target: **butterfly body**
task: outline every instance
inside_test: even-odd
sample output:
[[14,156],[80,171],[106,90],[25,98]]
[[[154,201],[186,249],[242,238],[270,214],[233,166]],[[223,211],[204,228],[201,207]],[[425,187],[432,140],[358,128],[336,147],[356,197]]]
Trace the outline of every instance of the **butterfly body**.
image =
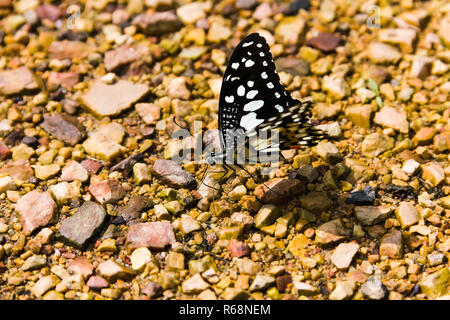
[[310,123],[311,111],[311,101],[302,102],[294,99],[282,84],[276,70],[269,46],[263,37],[255,32],[243,39],[233,52],[223,78],[219,102],[219,113],[218,117],[220,137],[222,151],[210,154],[206,159],[208,164],[223,163],[250,163],[263,162],[264,155],[273,154],[278,155],[281,149],[299,148],[301,146],[313,145],[325,137],[324,133],[314,128]]

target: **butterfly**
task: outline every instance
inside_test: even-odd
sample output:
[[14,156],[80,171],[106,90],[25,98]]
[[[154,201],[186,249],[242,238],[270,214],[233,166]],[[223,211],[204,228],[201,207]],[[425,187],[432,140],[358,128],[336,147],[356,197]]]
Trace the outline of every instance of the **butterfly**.
[[[257,33],[252,33],[242,40],[233,52],[223,78],[219,101],[219,112],[218,116],[220,143],[222,147],[221,152],[212,152],[205,159],[208,165],[221,164],[230,164],[236,161],[236,153],[243,154],[247,161],[250,153],[258,160],[264,152],[279,155],[281,150],[294,149],[304,146],[313,146],[326,137],[325,133],[313,126],[310,121],[312,103],[308,101],[301,101],[294,99],[281,83],[280,78],[276,71],[270,48],[265,39]],[[273,134],[268,138],[256,140],[256,144],[247,145],[249,139],[268,131],[275,132],[276,139],[272,139]],[[250,162],[255,163],[253,156]],[[238,163],[239,167],[243,167]]]

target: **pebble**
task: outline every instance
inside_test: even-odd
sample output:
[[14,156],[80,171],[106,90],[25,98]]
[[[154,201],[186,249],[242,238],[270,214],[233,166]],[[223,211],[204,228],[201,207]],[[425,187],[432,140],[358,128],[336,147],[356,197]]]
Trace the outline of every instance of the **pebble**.
[[413,57],[413,62],[411,67],[410,74],[411,77],[415,77],[423,79],[430,75],[433,61],[434,60],[428,57],[418,56]]
[[154,298],[158,296],[161,292],[162,290],[161,286],[157,283],[152,281],[149,281],[142,289],[142,293],[146,295],[150,298]]
[[[373,187],[369,186],[365,186],[362,190],[356,191],[350,193],[350,197],[345,200],[345,203],[350,204],[354,204],[358,206],[363,205],[371,205],[374,203],[376,196],[376,191]],[[354,209],[357,210],[357,208]]]
[[108,288],[109,286],[109,285],[108,281],[103,278],[99,276],[93,276],[89,278],[89,279],[86,283],[86,285],[90,288],[95,290],[99,290],[104,288]]
[[344,300],[349,299],[353,296],[355,287],[355,283],[350,281],[338,281],[335,288],[331,293],[329,297],[330,300]]
[[30,271],[34,270],[39,269],[47,265],[47,260],[45,256],[46,255],[33,255],[28,258],[27,259],[22,266],[22,270],[25,271]]
[[412,52],[414,48],[414,43],[416,39],[417,35],[417,31],[410,28],[396,28],[398,29],[390,28],[384,28],[378,31],[378,37],[379,41],[392,44],[399,45],[404,53],[408,53]]
[[209,11],[211,8],[211,4],[208,0],[207,2],[194,2],[183,5],[177,8],[176,13],[178,17],[183,23],[187,25],[189,24],[193,24],[199,20],[206,17],[205,11]]
[[318,289],[316,287],[304,282],[297,281],[293,281],[293,285],[299,295],[306,296],[313,296],[317,294],[318,293]]
[[137,45],[126,44],[115,49],[105,52],[104,59],[105,66],[107,71],[116,71],[124,66],[133,62],[149,56],[148,50],[145,46]]
[[397,130],[402,133],[408,133],[409,126],[406,112],[402,110],[388,106],[384,106],[380,111],[375,114],[374,122],[384,127],[391,128]]
[[402,232],[398,230],[393,230],[388,233],[384,235],[380,242],[380,247],[379,251],[381,256],[386,256],[393,259],[401,258],[403,255],[402,236]]
[[30,70],[26,67],[19,67],[18,69],[10,70],[0,71],[0,95],[8,96],[11,95],[19,94],[25,91],[33,91],[39,89],[38,84]]
[[430,274],[422,279],[419,284],[422,292],[433,299],[437,298],[440,296],[444,295],[447,291],[449,279],[449,272],[448,268],[444,268]]
[[88,57],[94,50],[94,48],[84,42],[78,41],[63,40],[61,41],[52,41],[48,49],[49,57],[51,59],[56,59],[60,60],[69,59],[71,60],[76,59],[82,59]]
[[133,251],[130,257],[132,268],[134,271],[138,271],[139,272],[143,270],[145,268],[146,264],[152,261],[152,255],[150,251],[145,247],[140,247],[142,248],[138,248]]
[[114,204],[125,196],[125,192],[122,186],[118,180],[112,179],[107,180],[101,181],[91,185],[88,190],[94,197],[99,203],[104,204],[110,203]]
[[356,243],[342,243],[338,245],[338,246],[333,252],[331,259],[332,263],[340,270],[344,270],[348,268],[350,265],[354,257],[358,251],[360,246]]
[[82,182],[84,182],[88,180],[89,176],[88,172],[81,164],[76,161],[72,161],[64,167],[62,171],[61,178],[62,181],[71,181],[78,180]]
[[209,284],[205,281],[203,279],[200,274],[197,273],[187,280],[184,281],[182,285],[182,290],[184,293],[191,294],[197,293],[201,292],[205,290],[209,287]]
[[381,281],[380,277],[378,276],[371,276],[361,287],[361,293],[367,298],[371,300],[380,300],[385,298],[387,294],[388,293],[386,288]]
[[333,74],[331,75],[327,75],[323,77],[322,82],[322,89],[325,91],[329,92],[330,95],[336,100],[341,100],[345,98],[350,92],[350,89],[346,81],[339,75]]
[[275,284],[275,278],[272,276],[262,274],[264,275],[257,275],[253,281],[249,289],[250,292],[259,291],[263,290]]
[[182,23],[173,11],[165,11],[161,12],[148,12],[140,14],[134,17],[132,21],[132,25],[134,25],[145,34],[148,36],[158,36],[167,33],[171,33],[176,31],[182,27]]
[[444,171],[438,164],[434,163],[428,163],[424,165],[422,165],[422,178],[429,182],[434,186],[440,185],[442,181],[443,182],[445,178],[445,174]]
[[128,233],[127,240],[129,247],[133,248],[146,247],[153,249],[163,249],[167,246],[175,242],[175,237],[172,224],[163,220],[162,222],[151,222],[134,224],[129,227]]
[[237,257],[239,258],[250,255],[250,248],[246,243],[239,241],[235,239],[231,239],[228,243],[227,250],[230,254],[233,257]]
[[363,225],[369,226],[384,221],[393,211],[391,207],[387,206],[359,206],[355,208],[355,215],[358,221]]
[[53,196],[59,205],[60,204],[67,204],[70,200],[75,199],[80,197],[80,185],[79,185],[75,183],[69,183],[65,181],[60,183],[53,185],[48,188],[48,190]]
[[303,33],[305,26],[305,22],[304,18],[298,15],[299,16],[288,17],[284,17],[279,23],[275,29],[275,37],[280,40],[280,42],[286,45],[297,45],[300,39],[300,35]]
[[101,277],[105,278],[108,282],[112,283],[119,279],[122,280],[129,280],[135,276],[135,273],[131,270],[119,264],[111,259],[103,262],[98,265],[97,270],[101,276]]
[[170,160],[157,159],[154,164],[152,170],[153,168],[153,173],[157,176],[162,178],[166,182],[172,186],[179,187],[189,187],[195,184],[195,180],[194,177],[175,162]]
[[180,223],[180,229],[184,234],[188,234],[193,232],[196,231],[201,230],[201,227],[199,223],[193,218],[190,215],[184,214],[181,216]]
[[80,248],[84,247],[92,236],[94,236],[100,229],[106,217],[106,213],[102,206],[90,201],[86,201],[78,210],[75,214],[63,220],[60,227],[59,232],[63,239],[70,244]]
[[420,214],[413,203],[409,202],[403,202],[405,201],[401,202],[399,207],[396,213],[396,215],[403,229],[405,229],[419,222],[420,216]]
[[99,80],[92,82],[89,88],[81,97],[81,102],[92,112],[99,116],[114,116],[129,108],[149,92],[150,88],[146,85],[142,84],[138,84],[125,80],[119,80],[113,84],[106,84]]
[[402,168],[405,173],[409,176],[413,176],[417,171],[420,167],[420,163],[413,159],[407,159],[403,164]]
[[365,137],[364,141],[362,142],[362,146],[361,150],[364,155],[368,157],[372,158],[376,157],[384,152],[393,148],[394,146],[394,138],[385,135],[381,133],[376,132]]
[[384,64],[382,63],[392,64],[398,62],[402,56],[401,52],[392,45],[386,44],[379,42],[371,42],[367,49],[367,54],[369,58],[374,62]]
[[33,190],[20,198],[16,205],[15,210],[20,214],[23,227],[23,231],[25,234],[29,234],[38,228],[47,225],[54,220],[57,208],[56,204],[53,200],[49,192],[44,192],[36,190]]
[[5,177],[0,178],[0,193],[3,193],[9,190],[14,190],[16,189],[16,185],[13,178],[9,176],[5,176]]
[[270,225],[275,222],[275,221],[281,214],[281,210],[277,207],[271,204],[267,204],[262,206],[255,217],[254,222],[256,228],[262,228],[262,227]]
[[257,186],[254,191],[254,195],[264,204],[271,203],[280,203],[287,198],[300,194],[305,191],[305,187],[300,180],[296,179],[275,178],[268,181],[263,184]]
[[322,158],[326,161],[332,164],[339,162],[340,159],[341,161],[341,156],[338,149],[337,148],[333,143],[329,142],[325,142],[321,141],[318,145],[314,147],[314,152],[315,152]]
[[346,237],[346,232],[342,223],[340,219],[334,219],[319,226],[315,232],[316,236],[316,241],[320,244],[331,244],[340,241]]
[[91,276],[93,273],[94,267],[87,257],[85,256],[79,256],[74,259],[70,260],[68,264],[68,271],[73,274],[79,274],[85,279],[92,278]]
[[326,211],[332,207],[333,203],[333,202],[328,196],[325,192],[312,192],[300,198],[301,206],[307,210],[312,212],[319,213]]
[[356,125],[366,129],[370,128],[371,123],[370,118],[371,120],[372,109],[370,105],[364,105],[360,106],[349,106],[346,110],[346,116]]
[[43,277],[36,282],[36,283],[30,290],[36,297],[40,297],[45,294],[45,293],[51,289],[55,288],[56,286],[60,281],[58,277],[54,275],[49,275]]
[[161,114],[161,109],[158,105],[151,103],[137,103],[135,106],[137,113],[141,116],[145,123],[150,124],[156,124],[157,121],[160,120]]
[[341,40],[339,36],[335,34],[327,32],[319,32],[318,35],[312,38],[307,39],[306,44],[320,50],[325,52],[329,52],[335,50],[338,46]]

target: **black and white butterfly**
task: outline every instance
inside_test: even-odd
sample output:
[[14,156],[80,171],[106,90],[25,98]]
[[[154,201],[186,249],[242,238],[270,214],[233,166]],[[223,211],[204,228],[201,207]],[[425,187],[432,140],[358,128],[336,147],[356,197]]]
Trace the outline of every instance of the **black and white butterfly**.
[[[281,83],[279,76],[276,71],[269,46],[263,37],[254,32],[242,40],[236,48],[231,57],[223,78],[219,103],[219,112],[218,116],[220,141],[222,146],[222,151],[208,154],[206,161],[209,165],[231,163],[237,159],[231,156],[244,149],[243,141],[255,136],[259,133],[270,130],[277,133],[277,139],[273,143],[268,139],[265,144],[259,141],[257,146],[252,146],[258,155],[264,152],[278,153],[282,150],[316,145],[322,139],[326,137],[325,133],[313,127],[310,121],[311,113],[311,101],[302,102],[293,98]],[[248,155],[248,150],[243,154]]]

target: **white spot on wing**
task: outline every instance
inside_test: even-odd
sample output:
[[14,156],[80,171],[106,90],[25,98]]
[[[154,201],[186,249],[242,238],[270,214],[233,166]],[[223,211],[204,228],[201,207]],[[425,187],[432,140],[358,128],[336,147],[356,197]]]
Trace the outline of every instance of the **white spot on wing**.
[[247,47],[253,44],[253,41],[249,41],[251,42],[247,42],[243,44],[243,47]]
[[254,81],[248,81],[247,84],[249,87],[253,87],[254,83]]
[[245,87],[242,85],[240,85],[237,90],[237,94],[240,96],[244,96],[245,94]]
[[265,56],[264,52],[260,51],[262,52],[259,53],[260,57],[264,57]]
[[265,72],[264,71],[261,75],[261,76],[263,79],[267,79],[268,77],[267,73]]
[[246,104],[245,103],[243,110],[246,111],[254,111],[259,109],[264,105],[264,101],[262,100],[255,100],[250,102]]
[[277,104],[276,103],[275,107],[280,113],[284,111],[284,109],[281,105]]
[[267,66],[268,65],[267,61],[263,61],[263,66]]
[[250,59],[245,62],[245,67],[250,67],[254,65],[254,61]]
[[281,96],[278,92],[275,92],[275,96],[278,98],[282,97]]
[[247,99],[252,99],[258,94],[258,90],[252,90],[248,92],[246,96]]
[[250,131],[256,127],[263,122],[264,122],[264,119],[257,119],[256,117],[256,113],[252,112],[242,117],[240,121],[240,126],[244,128],[246,131]]
[[229,103],[233,103],[234,101],[234,96],[226,96],[225,99],[226,102]]
[[267,85],[267,86],[269,89],[273,89],[274,87],[273,83],[272,82],[268,82]]
[[262,46],[261,42],[260,44],[259,42],[257,45],[258,48],[261,48]]
[[237,63],[234,63],[230,66],[234,69],[237,70],[239,66],[239,63],[235,62]]

